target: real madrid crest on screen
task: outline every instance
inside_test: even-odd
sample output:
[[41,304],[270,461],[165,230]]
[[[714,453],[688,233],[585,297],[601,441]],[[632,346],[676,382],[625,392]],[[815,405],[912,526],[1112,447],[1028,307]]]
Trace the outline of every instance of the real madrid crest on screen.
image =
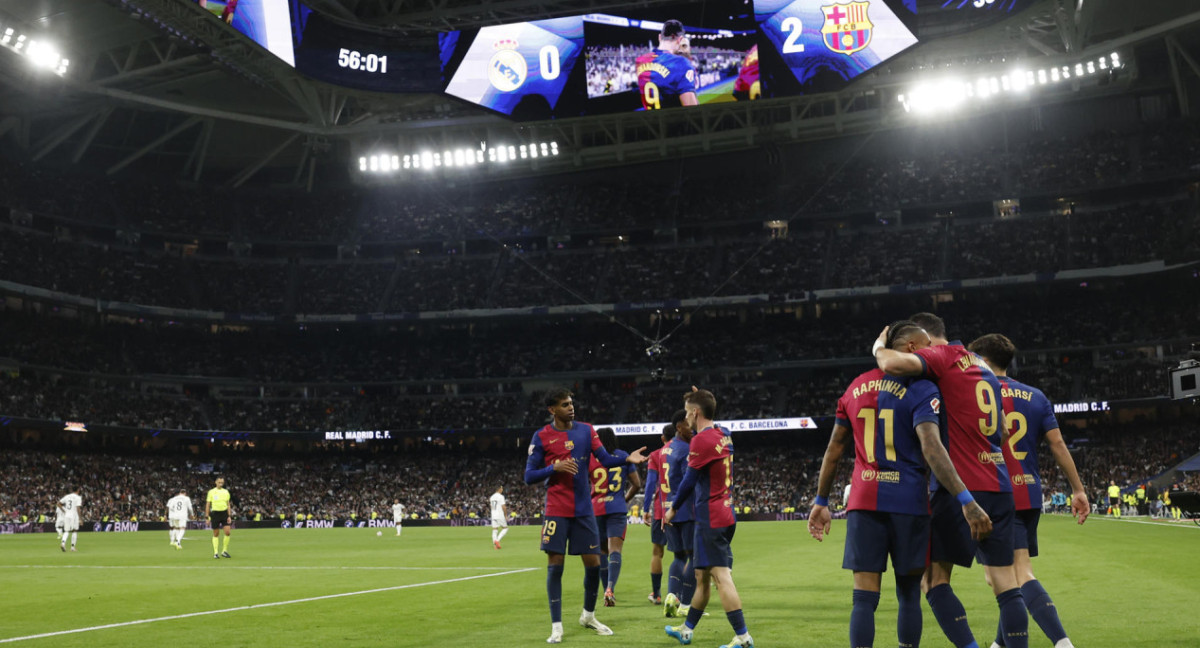
[[528,69],[525,59],[518,51],[519,43],[514,39],[507,38],[494,41],[493,46],[496,52],[489,61],[488,80],[496,90],[503,92],[511,92],[519,89],[527,77]]

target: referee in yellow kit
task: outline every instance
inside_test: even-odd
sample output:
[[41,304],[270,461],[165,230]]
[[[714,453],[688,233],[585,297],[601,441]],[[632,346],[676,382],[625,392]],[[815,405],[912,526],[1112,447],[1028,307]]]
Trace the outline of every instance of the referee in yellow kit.
[[[231,558],[228,551],[233,513],[230,492],[224,488],[225,481],[223,477],[218,477],[215,482],[215,487],[209,490],[207,494],[205,511],[208,518],[213,532],[212,544],[214,551],[214,560],[222,557]],[[219,536],[221,527],[224,527],[225,535],[223,548],[219,549]]]

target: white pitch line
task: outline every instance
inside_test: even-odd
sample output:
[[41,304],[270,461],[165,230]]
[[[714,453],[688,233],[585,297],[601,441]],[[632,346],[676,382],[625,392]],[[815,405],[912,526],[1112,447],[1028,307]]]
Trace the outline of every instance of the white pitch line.
[[352,592],[319,596],[292,600],[258,604],[145,619],[60,631],[25,636],[0,639],[0,644],[59,636],[152,623],[156,622],[212,615],[224,613],[274,607],[377,593],[474,580],[498,576],[534,571],[538,568],[526,568],[497,573],[470,576],[445,580],[403,585]]
[[318,570],[379,571],[441,571],[464,570],[481,571],[506,569],[503,567],[416,567],[394,566],[223,566],[209,565],[205,566],[187,565],[183,566],[161,565],[8,565],[0,564],[0,569],[117,569],[124,570],[147,569],[191,570]]
[[1194,524],[1189,521],[1188,523],[1159,521],[1160,522],[1140,520],[1119,518],[1101,517],[1097,519],[1114,522],[1145,524],[1148,525],[1171,528],[1200,529],[1200,527]]

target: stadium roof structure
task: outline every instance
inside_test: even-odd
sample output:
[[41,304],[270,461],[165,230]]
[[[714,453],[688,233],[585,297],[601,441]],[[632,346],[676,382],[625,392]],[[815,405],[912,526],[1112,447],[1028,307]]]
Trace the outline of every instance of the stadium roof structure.
[[[0,48],[0,142],[18,160],[93,168],[109,173],[163,173],[203,185],[237,187],[248,183],[308,187],[324,181],[344,182],[358,155],[384,145],[399,150],[455,148],[461,143],[556,141],[565,154],[475,174],[481,179],[578,171],[615,165],[765,147],[906,125],[919,118],[900,109],[896,98],[930,71],[955,66],[967,75],[997,73],[1019,61],[1026,67],[1072,65],[1088,56],[1127,50],[1131,68],[1114,84],[1061,83],[1032,99],[1036,103],[1128,90],[1131,85],[1175,88],[1183,115],[1200,91],[1200,12],[1188,3],[1154,3],[1148,6],[1103,0],[1030,0],[1028,7],[978,27],[975,20],[942,0],[919,0],[922,44],[883,64],[841,92],[699,107],[694,110],[635,113],[518,123],[436,92],[388,94],[343,88],[307,78],[190,0],[37,0],[0,5],[0,33],[9,26],[54,43],[71,65],[63,76],[36,69],[10,48]],[[435,49],[438,32],[531,19],[679,3],[675,0],[304,0],[331,21]],[[1137,66],[1145,50],[1165,65]],[[996,99],[980,110],[1001,110],[1012,104]]]

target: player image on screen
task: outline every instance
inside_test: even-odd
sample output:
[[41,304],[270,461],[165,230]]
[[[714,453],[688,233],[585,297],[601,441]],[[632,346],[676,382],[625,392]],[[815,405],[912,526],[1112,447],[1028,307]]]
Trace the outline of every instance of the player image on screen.
[[[649,110],[756,98],[759,92],[750,93],[750,84],[757,80],[757,66],[747,67],[747,59],[758,60],[754,50],[756,43],[750,15],[729,15],[732,10],[721,12],[722,20],[690,16],[659,21],[594,14],[585,17],[585,72],[589,113],[619,112],[629,110]],[[740,74],[744,77],[745,91],[737,95]]]
[[680,54],[680,50],[689,47],[682,23],[676,20],[668,20],[663,26],[658,38],[658,47],[636,58],[635,67],[639,95],[644,109],[651,110],[667,107],[697,105],[696,90],[697,85],[696,71],[690,59]]

